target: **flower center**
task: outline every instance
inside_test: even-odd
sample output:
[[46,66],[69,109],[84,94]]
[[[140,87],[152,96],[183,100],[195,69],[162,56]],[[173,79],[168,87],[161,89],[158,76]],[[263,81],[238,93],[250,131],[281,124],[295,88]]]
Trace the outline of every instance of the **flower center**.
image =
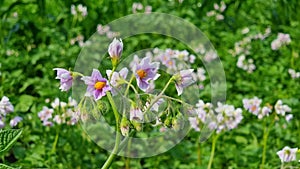
[[106,82],[105,82],[100,81],[96,82],[94,86],[96,88],[94,89],[101,90],[106,84]]
[[252,106],[251,108],[251,112],[252,110],[253,112],[257,110],[257,107],[256,106]]
[[141,79],[145,78],[147,75],[147,73],[142,69],[140,69],[136,72]]

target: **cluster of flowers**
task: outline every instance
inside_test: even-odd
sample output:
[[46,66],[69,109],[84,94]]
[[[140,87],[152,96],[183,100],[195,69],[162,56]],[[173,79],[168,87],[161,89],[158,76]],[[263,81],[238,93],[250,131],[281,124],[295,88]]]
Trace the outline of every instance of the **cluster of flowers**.
[[[14,111],[14,107],[9,100],[9,98],[5,96],[3,96],[0,102],[0,128],[4,128],[5,126],[5,122],[4,122],[7,115],[13,112]],[[22,117],[18,116],[15,117],[10,120],[10,125],[11,127],[15,127],[21,120],[22,122]]]
[[[44,126],[53,126],[55,121],[56,124],[61,124],[74,125],[78,122],[80,117],[80,113],[77,109],[77,104],[76,100],[75,100],[70,97],[68,99],[68,103],[61,101],[57,98],[52,102],[50,103],[51,107],[51,108],[46,107],[48,106],[44,106],[42,110],[39,113],[38,111],[38,116],[43,123]],[[51,101],[48,99],[47,98],[46,103],[48,103]]]
[[73,38],[70,40],[70,44],[73,45],[77,42],[80,47],[83,47],[89,44],[89,41],[84,42],[84,36],[82,35],[78,35],[77,37]]
[[120,35],[118,34],[120,33],[111,31],[109,26],[105,25],[106,26],[99,24],[97,26],[97,33],[100,35],[106,35],[107,38],[112,39],[118,36]]
[[206,13],[208,14],[205,14],[209,17],[215,17],[215,18],[217,21],[224,20],[224,15],[222,14],[226,8],[226,5],[224,1],[221,1],[220,4],[214,3],[214,10],[212,10]]
[[253,59],[250,58],[248,59],[247,60],[245,55],[240,55],[238,58],[237,64],[236,64],[238,68],[240,68],[248,72],[248,73],[252,73],[256,68],[256,67],[253,62]]
[[282,163],[287,162],[296,161],[296,155],[299,151],[298,148],[291,148],[287,146],[285,146],[282,150],[278,151],[277,154],[279,157]]
[[288,69],[288,72],[293,79],[300,78],[300,72],[297,72],[293,69]]
[[196,105],[196,108],[194,109],[190,112],[191,116],[189,119],[192,128],[197,131],[200,131],[200,125],[203,124],[207,124],[210,129],[212,130],[216,130],[217,133],[221,133],[223,131],[227,131],[236,128],[243,118],[242,113],[242,109],[240,108],[236,108],[232,105],[217,103],[217,107],[213,108],[215,107],[210,103],[205,103],[201,100],[200,99]]
[[[196,58],[195,55],[189,53],[188,51],[184,50],[183,51],[175,50],[169,48],[164,50],[157,48],[156,47],[153,51],[153,55],[152,57],[154,60],[159,62],[163,65],[167,67],[167,71],[170,72],[176,72],[187,66],[185,63],[187,62],[192,64],[193,63],[194,63]],[[186,65],[183,65],[184,64]]]
[[203,44],[200,44],[196,47],[195,52],[198,54],[203,56],[203,60],[206,62],[208,62],[208,63],[213,61],[214,59],[218,58],[217,53],[215,51],[211,50],[206,51],[206,50]]
[[[229,54],[230,53],[234,56],[238,56],[237,67],[242,69],[248,72],[248,73],[252,73],[256,68],[256,67],[253,62],[253,59],[246,59],[246,56],[250,55],[251,46],[251,42],[254,40],[263,40],[269,36],[270,36],[271,30],[270,28],[267,28],[264,33],[265,34],[259,33],[253,35],[249,35],[245,37],[240,41],[239,41],[234,44],[234,49],[229,50]],[[241,32],[242,34],[246,34],[250,31],[248,27],[245,27]]]
[[82,5],[83,4],[80,4],[76,6],[72,4],[71,7],[71,14],[75,16],[82,16],[83,18],[87,16],[88,14],[87,7]]
[[278,34],[276,39],[272,41],[271,46],[272,50],[277,50],[281,47],[285,45],[287,45],[291,43],[291,39],[289,34],[279,33]]
[[[266,116],[269,116],[272,111],[272,106],[270,105],[268,105],[261,107],[262,100],[257,97],[255,97],[251,99],[243,99],[243,105],[246,110],[251,113],[257,116],[259,120]],[[287,112],[291,112],[291,108],[287,105],[282,104],[282,100],[278,100],[275,105],[274,107],[275,111],[278,115],[284,116],[286,120],[287,121],[289,122],[293,117],[293,115],[291,114],[286,114]]]
[[152,6],[147,5],[146,7],[145,5],[145,9],[144,6],[140,3],[135,2],[135,3],[132,4],[132,12],[135,13],[140,12],[144,9],[144,13],[149,14],[152,12]]
[[[68,91],[72,87],[73,79],[80,75],[82,80],[87,86],[85,97],[90,97],[97,101],[109,93],[113,95],[116,94],[116,90],[123,86],[123,84],[127,84],[137,95],[138,91],[132,83],[135,78],[137,87],[142,91],[147,93],[154,86],[152,82],[156,80],[161,76],[157,72],[162,62],[155,61],[154,57],[147,55],[141,59],[135,56],[134,60],[130,63],[130,67],[129,69],[125,67],[119,71],[114,71],[119,62],[119,60],[123,50],[123,44],[121,40],[114,39],[112,43],[109,45],[108,52],[111,58],[113,70],[106,70],[107,78],[101,74],[99,70],[93,69],[91,76],[85,76],[77,72],[73,72],[60,68],[55,68],[57,75],[56,79],[60,79],[60,89],[63,91]],[[123,135],[127,135],[129,131],[130,126],[134,126],[137,131],[139,131],[141,126],[138,123],[144,120],[144,114],[150,110],[156,110],[159,105],[163,102],[161,93],[154,98],[143,106],[137,105],[133,100],[129,114],[129,121],[123,117],[121,121],[120,129]],[[171,82],[175,82],[175,86],[178,95],[182,95],[184,88],[185,88],[195,82],[193,71],[193,69],[186,69],[184,70],[177,70],[169,80],[165,87],[165,90]],[[182,57],[182,59],[190,56],[185,52],[183,53],[178,51],[177,57]],[[178,128],[179,124],[178,120],[174,120],[174,128]],[[130,68],[132,73],[130,80],[127,77]],[[41,115],[46,114],[42,110]],[[205,79],[202,74],[202,79]],[[50,110],[46,109],[44,110],[48,111]]]

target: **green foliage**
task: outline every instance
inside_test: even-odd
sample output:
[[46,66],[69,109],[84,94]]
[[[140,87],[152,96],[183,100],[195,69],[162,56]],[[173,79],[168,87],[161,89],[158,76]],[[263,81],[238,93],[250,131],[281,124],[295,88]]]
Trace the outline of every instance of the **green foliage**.
[[[46,105],[45,99],[58,97],[64,100],[72,93],[60,93],[53,67],[73,68],[81,48],[78,42],[72,45],[70,41],[79,35],[83,35],[85,41],[96,32],[97,24],[105,25],[114,20],[132,13],[132,4],[138,1],[126,0],[59,0],[55,1],[37,0],[0,0],[0,98],[5,95],[9,97],[15,108],[14,114],[18,114],[24,118],[23,122],[18,126],[24,130],[0,130],[0,150],[3,156],[0,162],[28,168],[56,168],[60,169],[69,168],[96,168],[104,163],[109,153],[96,145],[83,131],[80,126],[70,126],[64,125],[49,127],[43,126],[37,114]],[[208,37],[216,49],[224,67],[227,83],[227,102],[238,107],[242,107],[242,99],[257,96],[263,99],[264,103],[274,105],[277,100],[281,99],[292,108],[294,119],[285,125],[279,121],[269,133],[267,153],[267,163],[265,168],[279,168],[281,162],[275,153],[286,145],[293,147],[300,147],[300,98],[300,79],[292,79],[288,73],[288,69],[292,68],[299,72],[300,62],[300,47],[299,43],[300,31],[300,1],[292,0],[225,0],[226,8],[223,14],[225,20],[218,21],[205,15],[213,9],[214,3],[220,3],[220,0],[185,0],[181,3],[177,0],[165,0],[149,1],[143,0],[142,5],[152,5],[152,11],[172,14],[182,18],[192,23]],[[237,128],[220,136],[217,143],[213,168],[258,168],[261,161],[263,130],[262,122],[247,112],[243,112],[244,118],[242,124]],[[117,157],[111,168],[125,168],[128,162],[131,168],[178,168],[183,169],[206,168],[209,159],[211,147],[211,137],[201,144],[201,162],[197,163],[197,150],[199,138],[199,133],[191,131],[182,142],[169,151],[158,156],[141,159],[128,159],[121,157]],[[124,56],[128,56],[131,52],[151,47],[168,48],[191,51],[183,44],[173,38],[157,35],[144,34],[124,39]],[[257,69],[250,74],[236,66],[238,58],[232,56],[229,50],[234,48],[236,42],[241,41],[244,37],[264,32],[267,27],[271,27],[271,34],[265,40],[252,40],[250,44],[251,48],[249,58],[253,59]],[[289,33],[292,40],[291,44],[273,52],[270,45],[277,36],[278,32]],[[77,18],[71,15],[71,4],[87,6],[88,14],[86,18]],[[208,79],[200,95],[203,100],[210,100],[211,90]],[[110,110],[102,110],[106,118],[111,119]],[[240,33],[246,26],[250,29],[249,33],[245,34]],[[22,141],[15,141],[23,132]],[[167,118],[166,123],[171,126],[172,120]],[[0,168],[11,168],[1,163]],[[57,136],[57,143],[53,152],[53,146]],[[203,65],[200,59],[195,65]],[[14,142],[15,146],[8,152]],[[102,138],[108,137],[103,134]]]

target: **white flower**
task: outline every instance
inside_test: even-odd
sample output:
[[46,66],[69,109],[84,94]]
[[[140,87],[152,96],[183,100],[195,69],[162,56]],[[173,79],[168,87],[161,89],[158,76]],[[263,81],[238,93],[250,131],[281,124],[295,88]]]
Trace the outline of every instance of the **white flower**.
[[278,34],[276,39],[272,41],[271,46],[272,50],[278,50],[280,47],[284,45],[288,45],[291,41],[290,36],[289,34],[279,33]]
[[287,114],[285,117],[286,121],[289,122],[292,118],[293,120],[293,115],[291,114]]
[[277,154],[281,160],[282,163],[285,162],[295,161],[296,159],[296,154],[298,150],[298,148],[291,148],[287,146],[285,146],[282,150],[278,151]]
[[198,119],[195,117],[189,117],[188,119],[192,128],[196,131],[200,131]]
[[216,18],[217,21],[224,20],[224,16],[222,14],[218,14],[217,13]]
[[47,108],[49,107],[44,106],[42,112],[41,110],[38,114],[38,117],[41,119],[39,120],[46,121],[50,118],[52,118],[52,113],[55,111],[52,109]]
[[143,117],[144,119],[142,111],[138,108],[133,108],[133,106],[130,110],[130,118],[131,122],[133,120],[143,121]]
[[260,105],[262,101],[262,100],[256,97],[255,97],[251,99],[243,99],[243,104],[244,108],[250,112],[251,113],[255,115],[258,115],[259,111],[261,110]]
[[11,118],[10,125],[11,127],[15,127],[21,120],[22,122],[22,117],[18,116],[14,117],[12,120]]
[[242,29],[241,33],[243,34],[247,34],[250,30],[247,26],[246,28]]
[[288,69],[288,72],[293,79],[298,78],[300,77],[300,72],[297,72],[293,69]]
[[205,69],[201,68],[198,68],[197,71],[197,78],[200,79],[198,80],[202,82],[202,81],[206,80],[205,71],[206,73]]
[[55,115],[53,119],[53,121],[54,121],[58,124],[62,124],[62,119],[59,115]]
[[182,94],[183,90],[183,89],[187,87],[193,83],[194,83],[194,80],[192,75],[193,71],[193,69],[189,69],[185,70],[182,70],[178,73],[173,76],[175,81],[175,86],[179,97]]
[[278,100],[275,105],[275,109],[276,113],[280,115],[285,116],[286,111],[287,112],[291,112],[291,108],[287,105],[283,105],[282,100]]
[[269,107],[265,106],[261,109],[261,110],[258,115],[258,118],[261,119],[266,116],[269,116],[270,112],[271,114],[271,109]]
[[77,101],[71,97],[69,97],[68,100],[68,106],[75,107],[77,106]]

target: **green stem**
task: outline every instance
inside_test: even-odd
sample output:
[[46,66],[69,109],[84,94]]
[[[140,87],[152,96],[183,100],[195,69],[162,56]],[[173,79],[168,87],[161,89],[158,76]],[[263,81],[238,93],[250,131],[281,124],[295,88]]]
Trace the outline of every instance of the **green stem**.
[[126,96],[128,93],[130,85],[132,82],[135,76],[134,75],[133,73],[128,83],[126,84],[128,84],[126,89],[125,92],[124,96]]
[[198,166],[201,166],[201,146],[200,141],[197,141],[197,162]]
[[119,146],[121,137],[119,124],[120,120],[120,117],[117,111],[115,103],[112,97],[110,92],[106,92],[107,96],[108,99],[112,107],[113,112],[116,120],[116,133],[115,144],[113,149],[110,155],[102,167],[102,169],[108,169],[110,166],[112,162],[119,150]]
[[[135,88],[131,83],[132,82],[126,82],[128,81],[124,82],[129,86],[127,87],[131,87],[135,93],[136,94],[138,94],[138,92]],[[128,92],[128,91],[126,88],[125,95],[126,96]]]
[[129,138],[127,149],[127,155],[125,163],[125,167],[126,169],[130,169],[130,158],[129,157],[130,153],[131,143],[132,140],[133,139]]
[[174,79],[175,78],[171,77],[164,88],[163,89],[159,95],[162,95],[168,87],[170,84]]
[[171,77],[164,88],[163,89],[160,93],[160,94],[155,97],[155,98],[147,108],[144,112],[148,112],[153,105],[161,98],[164,96],[162,95],[168,87],[173,80],[173,77]]
[[260,168],[260,169],[264,169],[264,167],[266,160],[266,156],[267,144],[268,136],[270,132],[270,128],[272,127],[275,122],[276,117],[276,113],[274,111],[273,116],[274,116],[272,121],[268,127],[267,124],[266,120],[268,119],[265,119],[264,123],[264,127],[263,142],[263,147],[262,158],[262,162]]
[[266,156],[267,141],[268,136],[268,132],[266,124],[264,126],[263,144],[263,149],[262,158],[262,162],[260,168],[263,169],[265,164]]
[[281,165],[280,169],[284,169],[284,162],[282,162]]
[[54,154],[56,150],[56,146],[58,141],[59,135],[59,131],[61,130],[57,130],[54,142],[53,143],[51,153]]
[[211,169],[212,164],[214,157],[215,150],[216,142],[219,136],[218,134],[213,136],[212,146],[211,153],[208,165],[207,169]]
[[187,104],[181,100],[171,97],[164,95],[162,96],[161,97],[161,98],[165,98],[171,100],[184,104]]

